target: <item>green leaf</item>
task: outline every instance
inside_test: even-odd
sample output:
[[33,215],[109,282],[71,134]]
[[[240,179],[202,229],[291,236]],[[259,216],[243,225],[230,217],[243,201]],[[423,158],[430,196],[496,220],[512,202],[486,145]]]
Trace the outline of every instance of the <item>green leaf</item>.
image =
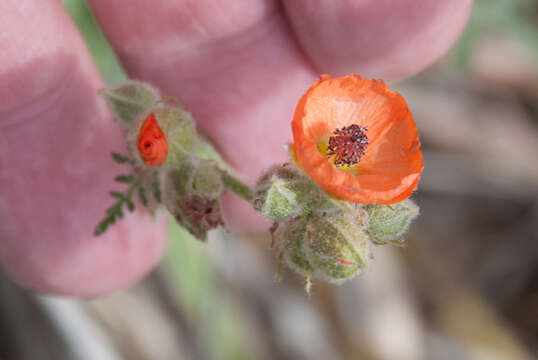
[[104,233],[107,229],[110,223],[110,219],[109,218],[105,218],[97,225],[94,231],[94,235],[97,236],[98,236]]
[[141,203],[145,206],[149,205],[148,204],[148,200],[146,195],[146,191],[144,187],[142,186],[140,186],[138,191],[138,195]]
[[124,203],[129,212],[134,212],[135,206],[132,197],[133,192],[139,188],[139,196],[141,197],[141,201],[147,203],[147,200],[140,184],[137,180],[135,175],[121,175],[116,177],[116,181],[131,183],[126,193],[115,191],[110,192],[110,195],[117,200],[114,204],[106,209],[107,216],[96,227],[94,232],[96,236],[105,232],[109,225],[115,223],[117,219],[123,218],[123,209]]
[[110,207],[106,210],[106,214],[107,213],[109,217],[114,217],[117,213],[118,206],[117,202],[116,204]]
[[128,157],[118,153],[112,153],[113,160],[116,162],[121,164],[129,162],[130,160]]
[[110,195],[115,198],[122,201],[127,201],[128,199],[128,197],[122,193],[121,192],[117,192],[113,191],[114,192],[110,192]]
[[137,178],[133,175],[120,175],[115,178],[115,181],[123,183],[130,183],[132,182]]
[[133,212],[135,208],[135,206],[132,200],[130,199],[129,198],[126,202],[127,206],[129,212]]

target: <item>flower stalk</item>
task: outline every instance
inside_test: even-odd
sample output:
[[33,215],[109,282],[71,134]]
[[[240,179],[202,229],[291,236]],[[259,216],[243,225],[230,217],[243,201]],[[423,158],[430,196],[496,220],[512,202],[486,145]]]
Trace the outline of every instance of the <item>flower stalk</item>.
[[221,174],[223,183],[226,189],[230,190],[244,200],[250,202],[253,200],[253,193],[251,188],[229,173],[230,172],[223,171]]

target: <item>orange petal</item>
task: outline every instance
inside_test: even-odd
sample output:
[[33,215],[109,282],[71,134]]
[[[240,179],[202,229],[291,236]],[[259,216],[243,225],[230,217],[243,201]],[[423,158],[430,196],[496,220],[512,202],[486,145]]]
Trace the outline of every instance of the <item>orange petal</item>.
[[168,154],[168,143],[166,137],[156,121],[155,115],[151,112],[146,118],[141,126],[137,143],[137,147],[140,155],[143,161],[146,166],[159,166],[164,163]]
[[[381,80],[365,80],[355,74],[336,78],[324,76],[314,84],[300,100],[292,122],[295,155],[300,165],[322,188],[345,200],[363,203],[383,203],[388,204],[401,201],[410,196],[418,183],[423,166],[422,156],[415,124],[405,101],[398,93],[391,92]],[[352,171],[344,171],[331,163],[318,149],[318,143],[329,137],[334,130],[351,125],[368,126],[367,134],[370,143],[364,155]]]

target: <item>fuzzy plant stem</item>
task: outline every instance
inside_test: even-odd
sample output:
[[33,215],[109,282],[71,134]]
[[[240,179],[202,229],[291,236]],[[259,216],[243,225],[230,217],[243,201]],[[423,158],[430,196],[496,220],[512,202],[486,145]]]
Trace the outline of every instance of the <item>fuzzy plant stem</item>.
[[249,187],[233,176],[227,172],[223,172],[222,178],[224,186],[229,190],[233,192],[245,200],[249,202],[253,201],[253,195],[252,191]]

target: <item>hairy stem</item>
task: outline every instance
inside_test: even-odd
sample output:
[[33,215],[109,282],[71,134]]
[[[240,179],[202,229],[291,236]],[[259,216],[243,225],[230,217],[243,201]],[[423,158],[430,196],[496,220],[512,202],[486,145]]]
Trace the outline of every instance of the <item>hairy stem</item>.
[[233,192],[245,200],[251,202],[253,199],[252,189],[233,176],[226,172],[223,172],[222,179],[225,187],[229,190]]

